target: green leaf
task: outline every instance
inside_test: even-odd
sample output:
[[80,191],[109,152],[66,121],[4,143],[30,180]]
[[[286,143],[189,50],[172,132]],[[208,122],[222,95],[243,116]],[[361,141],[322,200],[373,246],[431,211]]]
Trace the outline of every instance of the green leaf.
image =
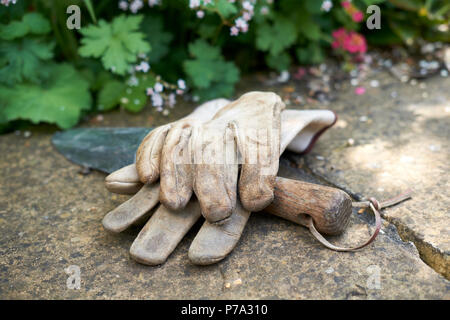
[[299,11],[297,14],[297,26],[301,33],[307,38],[311,40],[317,40],[321,39],[321,35],[322,35],[320,28],[320,27],[312,18],[312,16],[305,11]]
[[144,20],[142,30],[145,34],[146,38],[152,45],[152,49],[149,55],[149,62],[150,64],[159,62],[162,58],[166,56],[169,51],[169,45],[173,38],[173,36],[171,33],[164,31],[164,26],[162,17],[158,16],[147,16]]
[[325,54],[322,48],[319,44],[314,42],[310,42],[307,47],[301,48],[297,48],[296,53],[298,61],[302,64],[318,64],[322,62],[325,58]]
[[44,122],[53,123],[64,129],[74,126],[79,120],[82,110],[88,110],[91,105],[91,96],[89,90],[89,84],[72,66],[65,64],[48,66],[49,77],[47,81],[41,85],[25,84],[19,84],[12,88],[8,87],[0,86],[0,103],[7,121],[22,119],[31,121],[34,123]]
[[124,92],[126,85],[121,82],[117,80],[113,80],[106,83],[100,91],[98,97],[97,106],[98,110],[106,111],[111,109],[120,104],[120,100],[124,94]]
[[217,27],[218,28],[216,24],[205,22],[198,26],[197,30],[196,30],[200,37],[204,39],[212,39],[215,35],[217,31]]
[[216,0],[214,4],[214,2],[207,6],[208,9],[210,6],[214,8],[219,12],[222,17],[226,19],[233,15],[237,13],[238,11],[235,5],[231,3],[227,0]]
[[256,31],[256,47],[261,50],[265,51],[269,51],[272,56],[275,56],[291,46],[296,41],[297,37],[297,29],[294,23],[290,20],[280,16],[275,19],[275,22],[271,25],[267,23],[262,24]]
[[0,42],[0,83],[11,85],[24,80],[35,82],[43,75],[45,71],[43,67],[44,62],[53,58],[53,53],[54,43],[47,43],[37,39],[29,38],[24,38],[24,39],[8,42],[6,41]]
[[193,43],[189,44],[188,48],[191,55],[199,59],[200,60],[217,60],[222,58],[221,54],[220,49],[219,47],[212,46],[205,41],[203,40],[198,40]]
[[280,71],[288,70],[289,67],[291,63],[291,59],[290,55],[286,52],[283,52],[277,56],[273,56],[269,54],[265,57],[266,62],[269,67],[277,70]]
[[147,88],[151,88],[155,85],[156,81],[155,77],[150,74],[138,74],[136,76],[139,83],[135,86],[127,86],[124,91],[121,100],[121,105],[126,109],[131,112],[138,112],[142,110],[146,106],[148,99],[146,92]]
[[51,26],[48,20],[39,13],[35,12],[31,12],[33,13],[29,13],[25,14],[22,21],[25,24],[29,27],[30,33],[38,35],[48,34],[51,30]]
[[185,71],[188,76],[190,83],[195,87],[194,94],[198,95],[203,100],[215,97],[223,96],[228,97],[232,95],[234,90],[234,85],[239,79],[239,69],[231,62],[227,62],[220,53],[220,49],[212,46],[203,40],[198,40],[189,45],[189,51],[193,58],[184,62],[183,66]]
[[79,30],[83,36],[81,40],[82,45],[79,50],[80,55],[84,57],[90,57],[101,58],[104,68],[118,74],[123,75],[129,70],[131,63],[136,62],[138,54],[143,53],[148,53],[151,48],[148,42],[145,41],[143,33],[137,31],[142,20],[142,16],[138,15],[129,17],[122,15],[114,19],[112,23],[108,23],[101,19],[98,25],[92,25],[86,28]]
[[314,14],[318,14],[322,12],[321,8],[322,6],[322,2],[324,1],[312,0],[306,0],[305,3],[305,7],[309,13]]
[[14,21],[6,25],[0,25],[0,38],[4,40],[11,40],[25,36],[29,31],[29,26],[20,21]]
[[214,99],[220,97],[231,97],[234,93],[234,87],[226,83],[215,82],[215,83],[210,86],[209,88],[205,89],[196,89],[193,93],[199,97],[201,101],[205,101]]
[[358,24],[352,20],[350,16],[341,8],[337,8],[333,10],[332,9],[332,13],[337,22],[342,25],[345,29],[350,30],[358,30]]
[[46,34],[50,32],[51,28],[49,21],[39,13],[35,12],[31,13],[28,13],[23,16],[21,21],[13,21],[6,25],[0,25],[0,39],[7,40],[13,40],[19,38],[21,38],[30,33],[32,34],[41,35]]
[[95,78],[92,84],[91,85],[91,90],[96,91],[98,91],[102,89],[106,84],[107,83],[114,80],[114,78],[111,73],[102,69],[98,74],[96,74]]

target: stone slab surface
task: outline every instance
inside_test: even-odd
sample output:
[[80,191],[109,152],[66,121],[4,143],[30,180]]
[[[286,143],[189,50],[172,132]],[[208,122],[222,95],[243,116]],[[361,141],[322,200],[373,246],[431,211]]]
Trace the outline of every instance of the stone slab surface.
[[[84,175],[78,166],[71,163],[53,149],[50,142],[52,130],[45,127],[33,129],[30,139],[14,133],[0,136],[0,284],[0,299],[26,298],[35,299],[116,299],[235,299],[239,298],[312,299],[449,299],[450,282],[422,261],[415,246],[400,239],[393,224],[384,221],[382,232],[371,246],[357,253],[337,253],[322,247],[305,228],[266,214],[252,214],[239,244],[228,258],[216,265],[201,267],[190,264],[187,257],[188,247],[200,225],[196,225],[163,266],[153,267],[139,265],[129,258],[128,250],[140,229],[134,228],[118,235],[109,234],[102,228],[101,221],[105,214],[126,200],[126,196],[111,195],[103,186],[104,174],[97,172]],[[390,125],[379,131],[380,137],[376,140],[369,126],[358,121],[359,116],[381,116],[388,123],[388,113],[379,109],[386,94],[381,91],[365,95],[375,102],[366,105],[351,98],[340,98],[332,107],[341,113],[341,119],[347,121],[347,126],[323,137],[315,154],[303,160],[288,154],[282,160],[280,175],[310,181],[323,182],[322,176],[356,194],[384,195],[404,187],[400,182],[383,183],[382,177],[365,168],[368,157],[364,158],[358,148],[380,148],[394,157],[375,158],[369,161],[391,161],[392,174],[410,183],[395,166],[409,142],[409,136],[402,135],[401,127],[397,129]],[[449,222],[429,220],[420,214],[448,215],[441,198],[447,192],[435,184],[440,180],[433,176],[434,184],[429,181],[443,163],[443,156],[433,152],[404,153],[416,160],[419,155],[430,157],[410,164],[421,179],[419,183],[426,193],[383,214],[388,218],[397,211],[396,219],[406,219],[408,214],[418,224],[422,221],[441,231]],[[119,111],[107,114],[101,123],[91,122],[82,126],[156,126],[170,120],[154,113],[150,109],[138,115],[129,115]],[[368,217],[354,213],[348,233],[329,240],[342,245],[356,244],[367,238],[373,227]],[[81,288],[77,290],[68,289],[66,283],[68,276],[64,270],[73,264],[81,269]],[[442,153],[445,147],[444,127],[422,130],[436,144],[440,144]],[[443,244],[449,238],[434,236],[423,226],[412,230],[446,250]],[[347,152],[331,150],[351,137],[356,140],[355,146]],[[442,112],[434,116],[430,113],[422,118],[424,126],[439,123]],[[417,111],[407,109],[410,103],[402,102],[399,107],[412,122]],[[176,119],[192,110],[192,104],[177,109],[172,115]],[[428,198],[436,200],[432,205],[424,207]],[[403,143],[395,144],[388,139],[389,135]],[[424,220],[415,220],[411,216],[414,212]],[[323,162],[314,158],[319,154],[326,158]],[[440,110],[442,103],[438,101],[433,110]],[[337,174],[338,170],[349,171],[349,175]],[[345,108],[349,108],[349,116],[343,115]],[[443,84],[436,83],[437,89],[442,90]],[[394,112],[391,117],[398,117],[401,123],[400,115]],[[357,156],[352,163],[350,154]],[[426,163],[427,159],[440,162]],[[385,193],[376,190],[385,187]],[[335,168],[328,173],[331,164]],[[352,101],[354,110],[348,106]]]
[[[413,241],[420,253],[423,260],[448,279],[450,275],[450,188],[449,180],[450,160],[450,78],[435,77],[414,86],[401,83],[387,74],[379,74],[380,86],[376,88],[370,88],[367,94],[360,96],[352,94],[353,88],[348,86],[343,88],[339,99],[330,106],[339,116],[339,120],[332,133],[324,135],[312,154],[308,155],[305,160],[306,165],[315,173],[335,185],[358,197],[374,196],[381,200],[394,196],[410,188],[413,192],[413,199],[402,204],[382,211],[383,217],[396,225],[402,238],[407,241]],[[348,143],[348,139],[353,139],[353,146]]]

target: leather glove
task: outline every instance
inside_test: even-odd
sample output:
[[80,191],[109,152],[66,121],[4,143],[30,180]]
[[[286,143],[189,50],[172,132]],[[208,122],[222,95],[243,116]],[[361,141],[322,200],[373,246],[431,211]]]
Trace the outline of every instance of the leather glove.
[[[142,186],[135,165],[130,165],[113,173],[106,178],[106,186],[111,192],[129,194],[141,189],[135,196],[105,216],[103,223],[106,229],[115,232],[120,232],[130,225],[153,214],[135,240],[130,250],[132,258],[141,263],[152,265],[163,263],[188,231],[201,215],[201,208],[194,197],[184,210],[176,211],[158,205],[159,184]],[[232,251],[239,239],[251,212],[241,206],[239,201],[236,201],[236,206],[230,218],[219,225],[205,221],[190,247],[189,252],[189,259],[196,264],[210,264],[221,260]],[[292,151],[300,153],[309,151],[319,135],[336,121],[336,117],[333,112],[325,110],[312,110],[308,111],[286,110],[281,113],[281,138],[280,151],[283,152],[286,148]],[[156,212],[151,210],[157,205]]]
[[[192,129],[211,119],[218,111],[230,102],[225,99],[216,99],[203,104],[197,108],[189,115],[177,121],[158,127],[153,130],[144,138],[139,147],[136,154],[136,166],[139,179],[143,184],[151,184],[160,179],[160,201],[168,208],[175,210],[184,208],[188,202],[192,194],[192,176],[190,170],[190,159],[185,158],[176,158],[179,154],[187,145]],[[184,157],[188,154],[184,152]],[[175,168],[179,169],[175,173]]]
[[172,124],[158,128],[144,139],[137,152],[136,165],[141,182],[146,183],[155,181],[160,169],[160,200],[168,209],[179,210],[186,205],[194,191],[199,201],[204,217],[210,222],[220,222],[230,217],[236,206],[236,198],[238,174],[238,164],[242,163],[239,185],[240,198],[244,208],[248,210],[259,211],[273,201],[273,185],[278,166],[280,130],[280,113],[284,106],[279,96],[269,92],[250,92],[219,110],[211,120],[205,122],[197,120],[194,114]]

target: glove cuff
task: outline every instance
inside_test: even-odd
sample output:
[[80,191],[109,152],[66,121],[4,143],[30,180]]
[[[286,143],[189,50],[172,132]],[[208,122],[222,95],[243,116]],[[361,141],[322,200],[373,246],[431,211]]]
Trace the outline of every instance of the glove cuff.
[[284,110],[281,114],[281,140],[280,153],[284,152],[285,149],[301,154],[308,153],[322,133],[335,124],[337,120],[337,116],[333,111],[327,110]]

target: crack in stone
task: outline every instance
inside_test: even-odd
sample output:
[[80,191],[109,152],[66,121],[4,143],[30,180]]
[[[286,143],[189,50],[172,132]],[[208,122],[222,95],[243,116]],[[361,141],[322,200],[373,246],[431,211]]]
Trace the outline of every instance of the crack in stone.
[[[386,217],[381,211],[382,220],[386,221],[396,227],[396,231],[401,240],[404,242],[413,244],[419,254],[420,259],[429,266],[436,272],[444,276],[448,280],[450,280],[449,255],[437,248],[419,238],[415,231],[403,224],[397,219]],[[338,188],[348,193],[351,197],[357,201],[360,201],[364,199],[363,195],[352,192],[348,190],[344,186],[330,182],[324,177],[316,173],[304,162],[302,164],[302,169],[307,173],[325,185]],[[289,156],[287,160],[295,165],[299,164]]]
[[[405,243],[411,243],[416,249],[421,260],[429,266],[436,272],[443,275],[448,280],[450,280],[449,260],[448,255],[437,248],[419,238],[413,230],[403,224],[397,219],[390,218],[384,215],[383,212],[380,212],[383,221],[387,221],[391,225],[395,226],[397,236]],[[330,182],[326,178],[315,172],[307,165],[305,161],[298,162],[300,161],[295,157],[289,156],[285,159],[296,167],[300,165],[302,170],[322,184],[332,187],[338,188],[348,193],[354,200],[359,201],[364,200],[364,195],[353,192],[342,185]],[[366,220],[363,216],[359,218]]]

